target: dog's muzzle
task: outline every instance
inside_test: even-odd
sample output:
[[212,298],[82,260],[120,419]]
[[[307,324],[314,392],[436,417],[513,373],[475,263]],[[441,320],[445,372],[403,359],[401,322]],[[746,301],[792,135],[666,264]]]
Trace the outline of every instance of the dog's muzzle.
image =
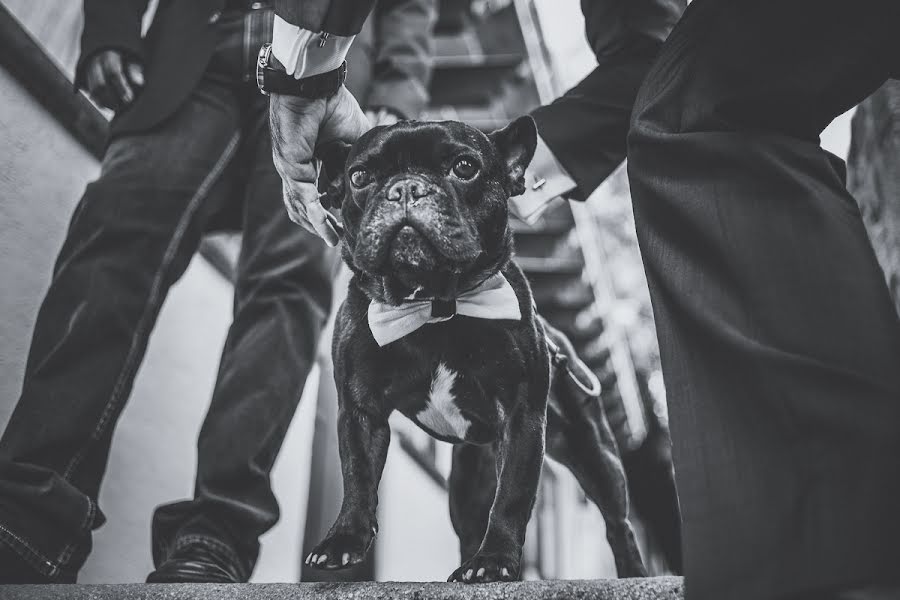
[[390,181],[380,200],[370,204],[362,218],[355,253],[358,264],[375,273],[383,272],[387,268],[399,268],[454,270],[456,266],[472,264],[482,252],[476,228],[469,223],[453,200],[432,184],[417,176]]

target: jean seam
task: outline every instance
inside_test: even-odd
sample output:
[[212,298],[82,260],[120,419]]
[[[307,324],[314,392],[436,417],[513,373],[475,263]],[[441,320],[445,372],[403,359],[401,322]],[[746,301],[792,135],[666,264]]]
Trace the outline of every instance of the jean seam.
[[0,526],[0,541],[3,541],[24,560],[34,568],[48,577],[53,577],[59,572],[60,568],[26,541],[1,523]]
[[[139,365],[135,364],[138,341],[144,337],[152,311],[161,304],[158,297],[163,280],[175,255],[189,225],[200,204],[233,155],[240,138],[240,133],[236,132],[232,137],[222,154],[202,182],[188,204],[165,251],[162,261],[156,272],[148,297],[131,340],[124,364],[108,401],[89,440],[72,458],[63,473],[63,479],[69,482],[92,446],[101,439],[115,410],[122,402],[122,395],[125,383],[134,373]],[[56,569],[70,558],[77,543],[72,543],[63,548],[55,565],[50,561],[46,561]],[[88,527],[90,518],[93,513],[93,502],[89,500],[89,509],[84,528]]]

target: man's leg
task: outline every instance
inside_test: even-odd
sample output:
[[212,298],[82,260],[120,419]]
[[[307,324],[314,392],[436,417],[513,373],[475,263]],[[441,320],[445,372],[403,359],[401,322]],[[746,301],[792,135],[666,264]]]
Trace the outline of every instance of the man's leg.
[[656,317],[669,404],[677,482],[682,506],[687,599],[761,600],[896,578],[900,521],[900,327],[853,198],[844,190],[843,164],[818,146],[818,135],[828,122],[879,87],[900,57],[896,28],[899,4],[889,1],[760,3],[753,0],[696,0],[672,33],[637,97],[629,140],[629,170],[636,222]]
[[234,153],[238,141],[235,99],[227,88],[203,83],[184,107],[158,130],[113,141],[104,159],[100,177],[87,188],[75,212],[35,326],[21,396],[0,443],[0,574],[4,582],[31,577],[14,563],[23,561],[35,571],[34,579],[73,580],[91,547],[91,531],[104,521],[96,500],[107,461],[114,425],[129,394],[151,330],[170,285],[180,277],[196,249],[209,208],[210,193]]
[[291,222],[283,206],[281,181],[273,166],[266,103],[261,96],[254,100],[249,136],[253,143],[247,155],[248,172],[240,175],[247,183],[244,216],[243,243],[237,271],[234,316],[222,356],[215,390],[198,442],[198,468],[194,500],[159,507],[154,518],[154,560],[158,568],[151,579],[184,580],[193,576],[191,569],[179,557],[178,549],[193,544],[216,546],[231,557],[230,569],[244,581],[250,576],[259,552],[258,537],[277,523],[279,511],[268,477],[295,411],[314,360],[321,330],[327,319],[332,299],[332,282],[338,254],[313,235]]

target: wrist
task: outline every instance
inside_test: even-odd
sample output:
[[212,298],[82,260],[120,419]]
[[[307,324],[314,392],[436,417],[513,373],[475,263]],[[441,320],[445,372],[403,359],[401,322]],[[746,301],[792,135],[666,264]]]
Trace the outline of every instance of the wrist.
[[267,43],[260,48],[256,66],[256,80],[259,91],[264,95],[275,94],[296,96],[308,99],[318,99],[330,97],[338,91],[345,81],[347,71],[346,62],[342,63],[336,69],[323,73],[296,79],[285,71],[274,67],[272,45]]

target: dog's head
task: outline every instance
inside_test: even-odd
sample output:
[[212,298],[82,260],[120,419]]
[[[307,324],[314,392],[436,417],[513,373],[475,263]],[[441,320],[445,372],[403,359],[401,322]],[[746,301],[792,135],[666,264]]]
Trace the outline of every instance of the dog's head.
[[451,299],[501,269],[512,256],[512,238],[508,226],[508,198],[524,192],[524,174],[536,147],[536,127],[531,117],[523,117],[489,135],[459,122],[426,122],[404,121],[388,127],[377,127],[364,134],[354,145],[332,151],[324,158],[330,170],[343,163],[343,170],[330,186],[322,203],[341,210],[344,230],[343,259],[356,274],[362,289],[373,299],[398,305],[406,297]]

